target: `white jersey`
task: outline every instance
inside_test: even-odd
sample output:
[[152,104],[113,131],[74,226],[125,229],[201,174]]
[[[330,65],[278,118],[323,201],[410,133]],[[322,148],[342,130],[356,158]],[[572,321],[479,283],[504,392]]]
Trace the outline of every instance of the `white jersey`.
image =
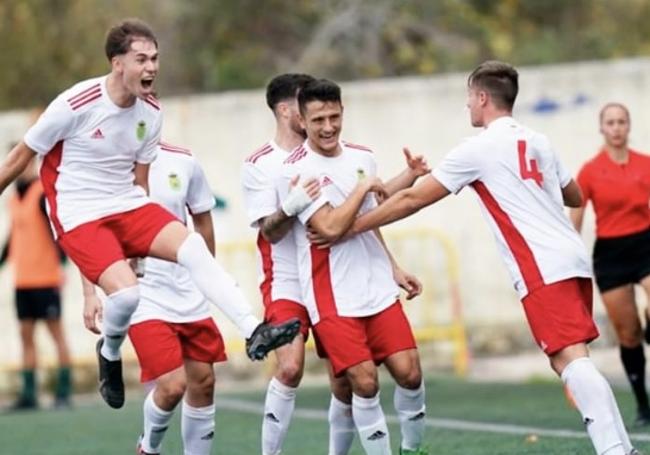
[[[399,290],[394,280],[391,263],[383,246],[374,232],[367,232],[337,243],[328,249],[313,248],[307,238],[305,226],[315,212],[327,203],[335,207],[342,205],[362,178],[376,175],[376,165],[372,151],[364,147],[341,142],[342,153],[335,157],[326,157],[312,151],[307,142],[294,151],[286,161],[283,171],[284,188],[296,174],[302,178],[317,177],[321,185],[321,196],[297,216],[301,223],[294,223],[294,237],[298,250],[298,267],[303,298],[313,325],[317,324],[321,319],[333,314],[348,317],[362,317],[377,314],[393,304],[399,296]],[[377,206],[373,194],[367,194],[358,214],[362,214]]]
[[[261,218],[271,215],[277,211],[281,204],[278,193],[278,189],[283,161],[289,156],[289,152],[282,149],[274,141],[270,141],[247,158],[242,169],[242,185],[247,217],[252,227],[258,227],[258,222]],[[258,231],[257,242],[257,250],[261,272],[260,288],[265,305],[280,299],[286,299],[298,303],[302,302],[297,266],[296,248],[291,231],[275,244],[271,244]]]
[[26,145],[42,157],[41,177],[52,223],[58,235],[82,224],[110,215],[135,209],[150,202],[143,188],[134,185],[133,163],[150,164],[156,157],[156,145],[159,141],[162,121],[162,114],[157,100],[152,96],[144,100],[138,98],[131,107],[121,108],[114,104],[108,95],[106,87],[107,76],[82,81],[60,94],[47,108],[35,124],[29,129],[24,138]]
[[563,211],[562,189],[571,182],[571,176],[561,164],[545,136],[522,126],[510,117],[502,117],[490,123],[486,129],[475,137],[468,139],[452,150],[431,174],[451,192],[456,193],[469,184],[479,197],[482,210],[496,238],[499,248],[514,282],[514,286],[521,298],[541,286],[576,277],[591,277],[590,263],[582,240]]
[[[153,319],[179,323],[195,321],[210,317],[210,307],[208,302],[194,284],[185,268],[175,263],[149,257],[145,259],[144,276],[139,280],[140,302],[131,319],[132,324]],[[150,167],[149,182],[151,199],[167,209],[187,225],[187,209],[192,215],[208,212],[215,206],[215,199],[201,167],[189,150],[161,143],[157,158]]]

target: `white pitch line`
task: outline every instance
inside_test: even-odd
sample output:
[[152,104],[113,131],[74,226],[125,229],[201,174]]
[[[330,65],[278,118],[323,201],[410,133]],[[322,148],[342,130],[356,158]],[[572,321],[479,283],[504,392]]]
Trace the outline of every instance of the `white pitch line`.
[[[515,425],[510,424],[490,423],[440,418],[425,418],[427,427],[455,430],[520,435],[532,435],[562,438],[587,438],[586,432],[582,431],[554,429]],[[251,401],[225,398],[217,398],[215,403],[217,408],[253,414],[262,415],[264,410],[263,405]],[[296,408],[294,412],[294,416],[304,419],[312,420],[327,421],[327,411],[314,409]],[[650,434],[630,434],[630,438],[637,441],[650,442]],[[399,423],[397,417],[388,414],[386,418],[389,423]]]

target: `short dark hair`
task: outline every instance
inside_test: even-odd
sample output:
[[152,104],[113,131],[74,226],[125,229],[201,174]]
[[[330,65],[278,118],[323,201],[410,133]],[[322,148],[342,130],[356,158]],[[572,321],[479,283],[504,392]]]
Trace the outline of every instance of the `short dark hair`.
[[158,47],[157,40],[150,26],[140,19],[134,18],[130,18],[124,20],[110,29],[107,34],[105,44],[105,53],[110,62],[114,56],[126,54],[130,49],[132,42],[138,39],[145,39],[153,42]]
[[479,65],[468,77],[468,86],[478,88],[484,90],[489,93],[495,106],[504,109],[512,110],[518,93],[518,71],[510,64],[498,61],[486,61]]
[[269,108],[274,111],[277,105],[281,102],[295,99],[299,91],[308,83],[314,80],[312,76],[300,73],[286,73],[274,77],[268,84],[266,90],[266,101]]
[[304,115],[307,103],[312,101],[331,102],[341,102],[341,89],[335,82],[325,79],[317,79],[310,82],[303,87],[298,94],[298,101],[300,112]]

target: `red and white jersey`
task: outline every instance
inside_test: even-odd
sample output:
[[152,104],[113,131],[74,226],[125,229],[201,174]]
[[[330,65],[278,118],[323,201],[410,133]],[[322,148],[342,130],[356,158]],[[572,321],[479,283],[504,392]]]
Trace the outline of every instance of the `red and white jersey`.
[[134,185],[134,163],[151,163],[156,157],[156,145],[159,141],[163,114],[156,98],[138,99],[131,107],[122,108],[114,104],[107,93],[106,84],[107,76],[82,81],[60,94],[47,108],[35,124],[29,129],[24,138],[25,144],[43,158],[40,172],[52,223],[58,235],[84,223],[110,215],[135,209],[150,202],[143,188]]
[[[188,271],[183,267],[175,263],[154,258],[146,257],[143,277],[139,279],[140,302],[131,319],[132,324],[153,319],[179,323],[188,322],[204,319],[210,316],[210,307],[208,302],[192,281]],[[187,149],[161,143],[158,148],[158,154],[150,169],[149,178],[150,196],[153,201],[159,203],[187,225],[187,212],[194,214],[209,212],[215,206],[215,199],[202,169],[198,162]]]
[[[307,239],[305,226],[316,211],[328,203],[334,207],[342,205],[351,193],[360,179],[376,175],[376,163],[372,151],[365,147],[341,142],[342,153],[335,157],[326,157],[312,151],[307,142],[294,151],[286,161],[283,171],[284,188],[288,188],[288,182],[297,174],[302,178],[317,177],[321,184],[321,196],[297,216],[301,223],[294,223],[294,237],[298,252],[298,267],[303,298],[313,324],[332,314],[349,317],[361,317],[377,314],[393,304],[399,296],[399,290],[394,280],[390,260],[383,246],[374,232],[367,232],[338,243],[327,249],[314,248]],[[358,214],[362,214],[377,206],[373,194],[367,194]]]
[[[270,141],[253,153],[245,160],[242,170],[242,186],[247,217],[252,227],[258,227],[259,220],[276,212],[280,206],[281,202],[279,198],[277,185],[281,184],[280,179],[283,161],[289,156],[289,152],[279,147],[274,141]],[[285,299],[300,303],[302,299],[297,268],[296,249],[291,230],[287,235],[275,244],[271,244],[258,231],[257,242],[257,249],[261,271],[260,288],[265,305],[280,299]]]
[[575,277],[591,277],[590,264],[583,242],[563,210],[562,189],[571,182],[571,176],[559,161],[546,137],[521,125],[510,117],[502,117],[490,123],[488,127],[478,135],[466,140],[450,152],[431,174],[451,192],[458,193],[465,185],[470,185],[479,197],[482,211],[496,238],[499,249],[513,279],[515,288],[522,298],[532,291],[544,285]]

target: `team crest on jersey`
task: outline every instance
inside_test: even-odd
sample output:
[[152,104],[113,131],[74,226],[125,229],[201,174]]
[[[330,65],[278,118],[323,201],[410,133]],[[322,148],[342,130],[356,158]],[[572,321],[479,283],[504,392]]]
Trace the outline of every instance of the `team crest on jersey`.
[[366,175],[364,169],[360,168],[358,168],[357,171],[357,177],[359,181],[360,181],[366,178]]
[[146,133],[146,125],[145,121],[140,121],[138,122],[136,130],[136,136],[139,141],[140,141],[144,140]]
[[181,187],[181,183],[180,179],[177,174],[172,172],[168,176],[168,182],[171,189],[175,191],[180,191]]

